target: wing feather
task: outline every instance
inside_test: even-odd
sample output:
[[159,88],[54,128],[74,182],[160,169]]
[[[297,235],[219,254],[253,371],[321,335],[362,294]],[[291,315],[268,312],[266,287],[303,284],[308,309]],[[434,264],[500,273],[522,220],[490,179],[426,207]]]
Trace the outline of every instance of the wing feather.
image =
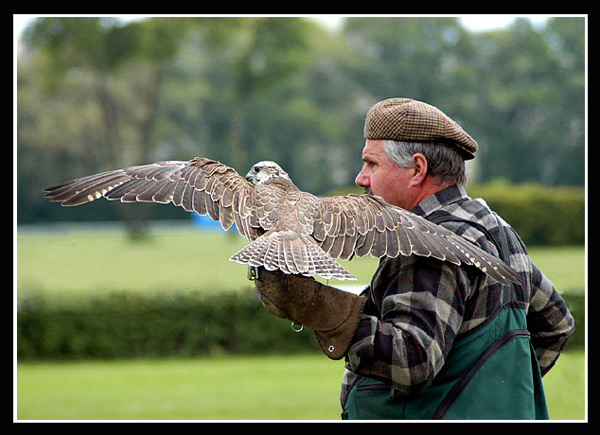
[[77,179],[45,190],[45,197],[68,206],[80,205],[103,197],[107,199],[125,202],[141,202],[172,203],[190,212],[194,211],[201,215],[208,215],[213,219],[221,222],[224,229],[229,229],[235,222],[241,234],[251,240],[255,239],[261,231],[252,210],[255,206],[254,186],[231,168],[216,161],[204,158],[196,158],[189,161],[169,161],[137,166],[105,172]]
[[344,244],[348,238],[346,223],[353,222],[358,236],[349,242],[354,244],[353,253],[359,256],[369,255],[379,258],[383,256],[412,255],[431,257],[444,261],[449,261],[457,265],[465,264],[474,265],[500,282],[520,281],[520,276],[504,262],[450,231],[406,210],[388,204],[380,198],[372,195],[346,195],[346,196],[319,198],[319,210],[321,225],[315,224],[314,237],[324,250],[334,258],[347,258],[348,248]]
[[502,261],[480,249],[463,238],[412,213],[386,203],[380,198],[370,195],[352,195],[324,198],[317,198],[308,193],[299,191],[290,181],[279,181],[281,189],[264,184],[255,187],[231,168],[216,161],[203,158],[196,158],[189,161],[169,161],[109,171],[77,179],[45,190],[47,199],[71,206],[87,203],[103,197],[124,202],[143,202],[170,203],[212,218],[220,222],[225,230],[235,223],[239,232],[254,243],[231,258],[255,266],[265,265],[270,271],[276,268],[288,273],[317,274],[328,277],[334,276],[346,279],[353,277],[335,262],[334,258],[350,258],[354,255],[363,256],[369,254],[375,257],[405,255],[429,256],[457,264],[473,264],[499,281],[504,282],[508,279],[518,282],[519,276]]

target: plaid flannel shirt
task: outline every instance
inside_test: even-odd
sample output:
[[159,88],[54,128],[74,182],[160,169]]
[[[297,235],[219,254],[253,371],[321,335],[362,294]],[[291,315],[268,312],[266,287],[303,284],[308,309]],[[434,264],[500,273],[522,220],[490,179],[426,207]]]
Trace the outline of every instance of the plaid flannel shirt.
[[[563,346],[574,329],[573,319],[564,302],[552,284],[531,261],[523,244],[508,224],[492,212],[483,200],[469,198],[463,187],[451,186],[425,199],[412,212],[427,218],[439,213],[476,222],[482,225],[495,237],[501,229],[506,233],[511,266],[522,275],[524,284],[518,292],[489,278],[473,266],[458,266],[433,259],[413,256],[382,259],[370,285],[363,293],[367,300],[359,320],[358,328],[346,357],[346,369],[341,395],[342,406],[352,386],[362,375],[387,382],[396,389],[408,393],[427,387],[442,367],[455,339],[482,326],[506,306],[521,307],[527,311],[527,319],[533,345],[543,374],[553,366]],[[447,222],[442,225],[497,256],[496,246],[477,228],[464,222]]]

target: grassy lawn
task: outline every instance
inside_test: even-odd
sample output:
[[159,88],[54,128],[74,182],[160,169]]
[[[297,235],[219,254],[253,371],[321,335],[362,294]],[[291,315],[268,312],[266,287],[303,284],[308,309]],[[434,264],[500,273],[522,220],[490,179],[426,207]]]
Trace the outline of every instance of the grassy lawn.
[[340,412],[339,397],[343,363],[331,361],[320,355],[307,356],[253,357],[240,357],[179,360],[149,360],[141,361],[19,364],[18,369],[18,419],[151,419],[236,420],[339,419]]
[[[22,420],[140,420],[323,420],[338,420],[340,414],[339,393],[344,363],[331,361],[321,355],[198,358],[186,360],[155,360],[17,363],[16,391],[17,419]],[[226,260],[246,243],[244,238],[219,232],[206,234],[191,230],[158,231],[146,240],[132,243],[122,232],[107,231],[91,232],[18,233],[17,242],[17,284],[19,292],[28,290],[62,292],[98,291],[109,289],[140,291],[203,289],[214,291],[251,288],[244,266]],[[585,418],[585,357],[582,350],[564,353],[556,366],[544,379],[552,419],[577,420]],[[562,292],[581,291],[585,288],[585,251],[583,247],[559,247],[555,248],[531,248],[530,253],[534,261]],[[377,265],[377,259],[359,258],[341,263],[358,277],[358,285],[367,285]],[[332,280],[331,285],[341,285],[339,281]]]
[[[103,361],[56,363],[27,363],[18,365],[17,419],[22,420],[272,420],[340,420],[339,393],[344,364],[340,361],[332,361],[321,355],[298,356],[226,357],[182,360]],[[585,420],[585,361],[583,352],[566,352],[559,360],[556,367],[543,379],[552,420]]]
[[531,257],[533,261],[553,283],[560,292],[581,291],[585,289],[585,249],[581,246],[558,246],[556,247],[533,247],[528,249]]
[[[19,234],[17,240],[17,276],[19,289],[83,291],[105,289],[124,289],[141,290],[167,288],[188,289],[235,289],[251,287],[246,278],[246,267],[227,260],[246,244],[246,240],[239,235],[221,232],[207,233],[189,230],[185,231],[163,231],[152,234],[147,240],[132,242],[121,232],[70,232],[51,234]],[[570,247],[530,248],[530,254],[534,261],[551,280],[560,291],[582,290],[585,286],[584,267],[585,252],[583,247]],[[379,262],[369,256],[340,262],[359,279],[355,282],[343,282],[331,280],[330,285],[347,284],[367,285]]]
[[228,290],[248,286],[245,266],[227,260],[245,245],[245,239],[240,236],[223,232],[205,233],[190,231],[166,231],[153,234],[144,240],[133,242],[122,232],[75,232],[48,234],[19,235],[17,247],[18,282],[20,288],[33,288],[37,290],[70,290],[80,291],[104,289],[124,289],[139,290],[167,288],[194,289],[201,287],[215,289],[223,288]]

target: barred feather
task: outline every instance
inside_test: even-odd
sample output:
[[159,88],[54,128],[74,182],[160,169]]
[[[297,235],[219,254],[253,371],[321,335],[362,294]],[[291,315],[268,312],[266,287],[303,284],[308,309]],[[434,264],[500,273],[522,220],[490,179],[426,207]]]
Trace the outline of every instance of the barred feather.
[[45,197],[68,206],[80,205],[101,198],[131,202],[173,203],[187,211],[209,216],[220,223],[225,230],[234,225],[251,243],[231,257],[232,261],[273,270],[278,269],[288,273],[311,276],[317,274],[325,278],[356,279],[333,259],[369,255],[377,258],[415,255],[434,258],[456,264],[474,265],[498,281],[505,283],[509,281],[519,282],[519,276],[508,265],[457,235],[416,215],[386,203],[380,198],[369,195],[350,195],[326,198],[318,198],[297,188],[282,169],[273,162],[259,162],[251,172],[253,183],[241,176],[233,169],[216,161],[204,158],[196,158],[189,161],[168,161],[105,172],[77,179],[45,190]]

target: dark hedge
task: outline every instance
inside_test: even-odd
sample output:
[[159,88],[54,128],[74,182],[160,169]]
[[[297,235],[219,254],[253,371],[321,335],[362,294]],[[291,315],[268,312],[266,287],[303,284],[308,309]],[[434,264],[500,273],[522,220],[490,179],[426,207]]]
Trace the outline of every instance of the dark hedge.
[[[202,291],[163,291],[154,293],[121,291],[105,293],[87,293],[67,298],[25,292],[19,297],[17,320],[17,354],[19,360],[46,359],[123,358],[146,357],[182,357],[221,354],[244,354],[320,352],[312,331],[307,329],[299,333],[293,332],[289,321],[275,317],[264,309],[252,291],[240,292],[207,293]],[[585,326],[584,322],[585,298],[583,293],[565,293],[564,297],[576,319],[576,332],[568,344],[568,349],[584,347]]]

